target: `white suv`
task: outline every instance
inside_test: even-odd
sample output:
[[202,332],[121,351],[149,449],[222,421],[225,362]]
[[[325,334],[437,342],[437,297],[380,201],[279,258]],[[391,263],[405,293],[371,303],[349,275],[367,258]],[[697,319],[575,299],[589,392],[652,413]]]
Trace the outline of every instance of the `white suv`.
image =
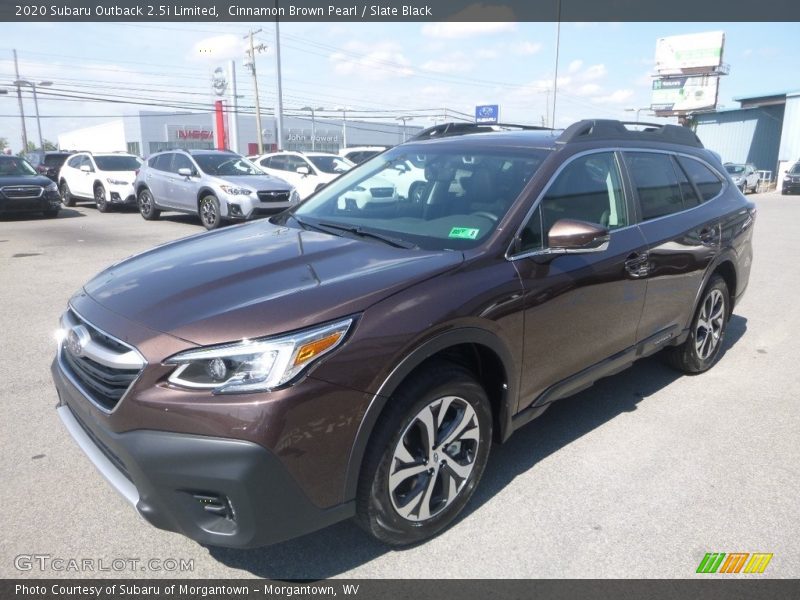
[[334,154],[318,152],[312,152],[304,153],[288,151],[261,155],[252,159],[255,164],[267,174],[283,179],[293,185],[302,199],[304,199],[343,173],[351,169],[355,165],[350,161]]
[[95,154],[87,152],[73,154],[64,164],[58,174],[58,182],[62,200],[65,206],[73,206],[77,200],[94,201],[99,212],[107,212],[113,205],[136,205],[136,199],[133,184],[142,161],[139,157],[124,153],[109,153]]

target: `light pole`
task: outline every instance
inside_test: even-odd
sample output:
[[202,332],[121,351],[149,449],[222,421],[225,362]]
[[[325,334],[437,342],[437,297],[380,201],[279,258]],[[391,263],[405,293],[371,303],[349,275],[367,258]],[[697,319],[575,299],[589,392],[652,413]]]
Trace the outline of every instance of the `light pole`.
[[315,111],[321,111],[326,110],[322,107],[317,107],[316,109],[310,106],[305,106],[299,110],[307,111],[311,111],[312,131],[312,151],[315,151],[315,141],[316,137],[315,122]]
[[340,111],[343,113],[342,130],[342,147],[347,148],[346,120],[346,112],[351,108],[344,106],[340,106],[333,109],[336,111]]
[[259,155],[264,154],[263,139],[263,133],[261,125],[260,100],[259,99],[258,85],[255,56],[257,51],[260,52],[267,49],[265,44],[254,45],[254,35],[263,31],[259,29],[254,31],[252,29],[247,36],[243,36],[243,39],[249,39],[249,49],[247,52],[250,62],[248,63],[253,79],[255,98],[256,121],[258,150]]
[[402,138],[403,144],[406,140],[406,122],[413,119],[413,116],[405,115],[399,116],[394,119],[402,123]]
[[[44,147],[41,127],[36,88],[37,84],[28,80],[21,79],[17,79],[13,85],[20,86],[26,85],[32,87],[34,101],[37,126],[40,145],[40,150],[44,151]],[[39,87],[44,87],[52,85],[53,81],[43,81],[38,83]],[[26,147],[25,151],[27,151]]]

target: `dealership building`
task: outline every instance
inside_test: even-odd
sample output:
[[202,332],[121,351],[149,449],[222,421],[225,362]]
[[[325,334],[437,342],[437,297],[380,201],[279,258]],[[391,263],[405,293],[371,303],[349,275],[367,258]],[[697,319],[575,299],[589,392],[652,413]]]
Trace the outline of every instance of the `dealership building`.
[[[145,157],[155,152],[171,148],[201,149],[218,147],[215,113],[184,113],[149,111],[141,111],[136,114],[123,117],[104,123],[67,132],[58,136],[58,144],[60,149],[99,152],[127,152]],[[283,149],[288,150],[337,152],[344,147],[365,146],[393,146],[421,131],[422,127],[408,124],[404,126],[394,122],[380,122],[316,117],[314,121],[309,117],[283,117]],[[236,135],[232,135],[233,119],[226,119],[224,146],[244,155],[258,154],[258,142],[255,115],[239,115],[236,121]],[[263,145],[266,153],[277,149],[277,120],[271,116],[264,116],[261,120]]]
[[782,184],[784,173],[796,162],[800,160],[800,90],[736,98],[739,108],[694,114],[693,119],[696,132],[706,147],[718,153],[725,162],[742,163],[752,163],[760,170],[769,172],[773,181],[777,180],[779,190]]

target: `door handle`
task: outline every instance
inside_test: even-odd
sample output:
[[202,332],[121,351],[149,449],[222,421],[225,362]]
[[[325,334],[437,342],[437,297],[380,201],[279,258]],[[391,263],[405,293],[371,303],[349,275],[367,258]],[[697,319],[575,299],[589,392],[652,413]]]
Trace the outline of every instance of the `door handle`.
[[649,254],[646,252],[641,253],[633,252],[627,256],[624,265],[626,270],[630,277],[635,278],[642,278],[647,276],[649,272]]

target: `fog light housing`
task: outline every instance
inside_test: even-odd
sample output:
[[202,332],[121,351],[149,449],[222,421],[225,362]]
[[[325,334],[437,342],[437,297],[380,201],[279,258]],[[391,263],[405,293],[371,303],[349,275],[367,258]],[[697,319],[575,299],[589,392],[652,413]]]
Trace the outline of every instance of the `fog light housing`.
[[240,205],[232,203],[229,206],[229,208],[231,216],[243,216],[243,214]]

